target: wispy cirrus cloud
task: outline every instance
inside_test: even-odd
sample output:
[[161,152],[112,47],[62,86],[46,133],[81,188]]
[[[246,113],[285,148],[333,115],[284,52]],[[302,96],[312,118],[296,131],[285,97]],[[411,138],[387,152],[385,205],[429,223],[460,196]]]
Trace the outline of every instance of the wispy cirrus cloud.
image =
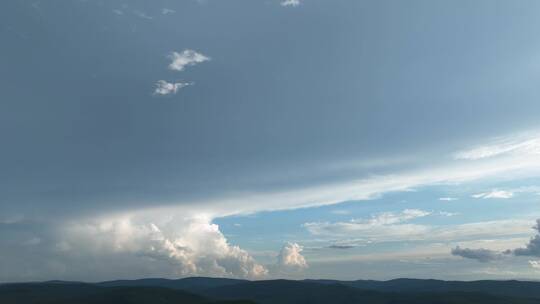
[[519,154],[540,155],[540,133],[535,131],[530,132],[526,132],[519,134],[515,134],[511,136],[505,136],[494,139],[491,143],[460,151],[454,154],[454,158],[461,160],[476,160],[501,156],[512,154]]
[[494,189],[494,190],[487,192],[479,193],[472,195],[473,198],[488,199],[508,199],[513,197],[515,193],[511,191],[501,190]]
[[409,222],[415,219],[432,215],[449,216],[454,216],[456,213],[439,212],[435,213],[419,210],[412,213],[400,212],[378,214],[366,219],[355,219],[344,222],[313,222],[305,223],[304,227],[313,235],[323,238],[340,240],[348,245],[402,241],[441,241],[448,242],[498,238],[503,237],[510,237],[527,235],[530,231],[530,220],[504,220],[477,222],[452,225],[417,224]]
[[421,235],[428,231],[428,227],[422,225],[410,224],[404,222],[430,215],[432,212],[416,209],[407,209],[400,212],[387,212],[376,214],[367,219],[354,219],[347,222],[337,222],[333,223],[325,222],[315,222],[305,223],[304,226],[309,232],[315,235],[328,236],[347,236],[359,235],[372,241],[384,238],[398,238],[413,235]]

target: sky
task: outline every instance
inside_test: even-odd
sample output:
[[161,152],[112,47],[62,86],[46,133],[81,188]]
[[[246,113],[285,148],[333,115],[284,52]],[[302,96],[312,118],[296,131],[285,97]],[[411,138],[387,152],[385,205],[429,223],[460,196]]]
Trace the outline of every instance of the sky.
[[540,165],[540,36],[540,1],[343,0],[47,0],[5,0],[0,5],[0,282],[52,280],[98,281],[124,278],[209,276],[254,279],[390,279],[404,277],[455,280],[540,278]]

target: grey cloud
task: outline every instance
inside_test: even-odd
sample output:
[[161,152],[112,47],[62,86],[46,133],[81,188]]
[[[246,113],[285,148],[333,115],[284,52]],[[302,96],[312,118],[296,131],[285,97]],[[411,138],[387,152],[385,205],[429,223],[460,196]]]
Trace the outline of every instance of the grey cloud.
[[459,256],[464,258],[476,260],[480,262],[488,262],[500,259],[502,257],[501,253],[492,250],[486,249],[482,249],[484,248],[479,249],[461,248],[459,245],[451,250],[451,254],[455,256]]
[[456,248],[452,249],[451,254],[456,256],[460,256],[464,258],[473,259],[477,260],[481,262],[487,262],[499,259],[505,255],[524,256],[540,257],[540,219],[536,219],[536,225],[532,227],[537,233],[523,248],[509,249],[502,252],[493,251],[488,249],[478,249],[462,248],[458,246]]
[[518,248],[513,250],[512,253],[517,256],[532,256],[539,257],[540,255],[540,219],[537,219],[536,224],[533,228],[537,231],[537,233],[529,242],[524,248]]
[[333,249],[338,249],[342,250],[355,248],[357,246],[349,245],[339,245],[336,244],[328,246],[328,248]]

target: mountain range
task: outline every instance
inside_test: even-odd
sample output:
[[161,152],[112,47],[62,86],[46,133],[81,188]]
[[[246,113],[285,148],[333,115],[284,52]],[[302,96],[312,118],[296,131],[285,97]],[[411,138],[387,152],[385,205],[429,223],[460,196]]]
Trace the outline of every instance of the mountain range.
[[327,303],[346,304],[350,303],[397,304],[456,304],[460,303],[521,304],[540,304],[540,282],[524,281],[451,281],[408,279],[398,279],[387,281],[374,281],[366,280],[348,281],[326,280],[275,280],[255,281],[221,278],[192,277],[180,279],[165,279],[153,278],[134,280],[121,280],[91,283],[56,281],[29,283],[12,283],[0,285],[0,304],[98,304],[181,304],[252,304]]

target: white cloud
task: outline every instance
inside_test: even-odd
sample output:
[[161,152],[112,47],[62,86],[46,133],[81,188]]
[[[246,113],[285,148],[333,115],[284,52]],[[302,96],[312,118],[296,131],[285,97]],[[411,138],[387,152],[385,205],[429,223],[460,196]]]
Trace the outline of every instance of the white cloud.
[[161,223],[155,222],[148,218],[136,216],[118,216],[74,223],[64,227],[63,239],[64,255],[72,251],[82,252],[96,256],[102,256],[105,264],[105,257],[111,255],[147,258],[157,263],[168,263],[178,275],[200,275],[223,276],[250,278],[259,278],[267,275],[267,269],[258,263],[243,249],[229,244],[217,225],[211,223],[210,219],[203,216],[182,218],[158,219]]
[[438,201],[454,201],[458,200],[458,198],[450,197],[442,197],[438,199],[440,200]]
[[495,189],[489,192],[480,193],[472,195],[473,198],[490,199],[508,199],[513,197],[514,193],[510,191],[500,190]]
[[301,4],[300,0],[285,0],[280,3],[281,6],[288,6],[295,7],[300,5]]
[[159,95],[164,95],[175,94],[181,89],[187,86],[193,85],[193,83],[185,83],[181,82],[177,83],[170,83],[164,80],[160,80],[156,82],[156,87],[154,91],[154,94]]
[[530,266],[535,269],[540,270],[540,261],[536,260],[530,260],[528,261]]
[[182,71],[188,66],[192,66],[212,59],[202,54],[190,49],[186,49],[180,53],[174,52],[168,57],[173,61],[169,65],[169,69],[177,71]]
[[506,136],[497,138],[490,143],[473,148],[457,152],[453,155],[456,159],[469,160],[475,160],[514,154],[540,155],[540,133],[536,132],[526,132],[519,134],[514,134],[510,136]]
[[460,214],[458,213],[444,211],[441,211],[437,213],[440,214],[438,215],[449,217],[456,216]]
[[303,249],[299,244],[295,243],[286,243],[282,248],[277,258],[277,265],[282,268],[303,269],[309,267],[304,257],[301,253]]

